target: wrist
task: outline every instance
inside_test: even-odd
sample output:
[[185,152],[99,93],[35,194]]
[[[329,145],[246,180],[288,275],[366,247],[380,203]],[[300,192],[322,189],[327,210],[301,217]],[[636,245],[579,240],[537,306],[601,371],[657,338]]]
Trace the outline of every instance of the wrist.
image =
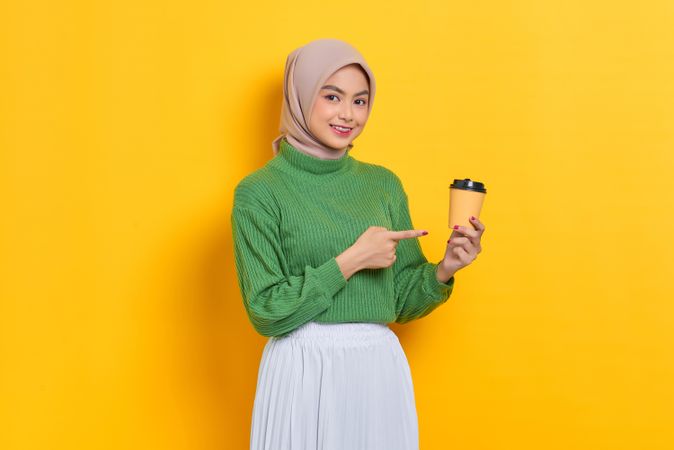
[[435,273],[437,281],[442,282],[440,283],[446,284],[455,274],[457,270],[451,269],[442,261],[437,264]]
[[355,273],[362,270],[363,259],[358,251],[355,247],[351,246],[335,258],[341,270],[347,280]]

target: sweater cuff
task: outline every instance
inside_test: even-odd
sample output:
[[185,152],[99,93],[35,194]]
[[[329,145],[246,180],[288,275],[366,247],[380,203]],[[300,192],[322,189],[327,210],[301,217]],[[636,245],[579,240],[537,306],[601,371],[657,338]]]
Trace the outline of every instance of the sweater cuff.
[[336,257],[333,257],[315,269],[318,273],[318,277],[321,281],[326,293],[331,298],[346,285],[347,281],[342,272],[336,260]]
[[423,282],[423,290],[432,300],[439,301],[444,301],[448,299],[453,289],[455,279],[454,275],[445,283],[438,281],[436,277],[436,271],[439,263],[434,264],[429,264],[427,268]]

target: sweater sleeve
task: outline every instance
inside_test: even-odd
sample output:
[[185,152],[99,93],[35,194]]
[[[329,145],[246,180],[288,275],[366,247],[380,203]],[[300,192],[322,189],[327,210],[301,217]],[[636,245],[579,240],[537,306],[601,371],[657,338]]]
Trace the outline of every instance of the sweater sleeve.
[[[396,249],[396,260],[392,267],[394,271],[394,289],[396,304],[396,322],[401,324],[424,317],[445,302],[451,295],[454,285],[454,275],[445,284],[436,279],[436,270],[439,263],[429,262],[423,253],[418,238],[400,240]],[[395,185],[391,213],[393,230],[407,230],[414,229],[410,215],[407,195],[399,178],[394,175]]]
[[336,262],[336,257],[332,257],[316,267],[307,265],[302,274],[292,275],[287,273],[285,260],[281,245],[278,222],[270,213],[242,196],[235,195],[235,201],[231,216],[234,245],[234,253],[239,287],[249,319],[256,331],[263,336],[280,336],[286,334],[312,319],[330,306],[334,295],[348,283]]

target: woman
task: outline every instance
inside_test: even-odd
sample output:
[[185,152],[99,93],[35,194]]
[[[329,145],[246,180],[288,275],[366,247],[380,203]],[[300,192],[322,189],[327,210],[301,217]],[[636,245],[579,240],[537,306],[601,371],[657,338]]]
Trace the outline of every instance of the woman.
[[371,111],[376,87],[374,76],[358,50],[337,39],[319,39],[293,51],[286,61],[280,136],[273,142],[274,158],[246,177],[235,188],[232,224],[238,280],[247,314],[257,332],[270,337],[264,349],[258,375],[251,430],[251,450],[418,449],[418,428],[411,372],[404,351],[388,322],[405,323],[425,316],[446,301],[452,292],[455,272],[472,262],[481,250],[480,241],[485,226],[473,218],[474,230],[462,227],[452,232],[442,262],[432,263],[425,258],[417,238],[428,232],[412,228],[406,193],[398,176],[383,166],[358,161],[350,155],[354,140],[363,130]]

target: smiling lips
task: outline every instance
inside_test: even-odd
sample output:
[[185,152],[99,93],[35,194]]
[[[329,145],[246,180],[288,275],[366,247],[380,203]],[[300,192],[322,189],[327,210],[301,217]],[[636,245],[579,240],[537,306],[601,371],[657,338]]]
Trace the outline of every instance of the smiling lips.
[[337,126],[331,124],[330,126],[338,135],[343,136],[347,136],[351,133],[352,129],[353,128]]

